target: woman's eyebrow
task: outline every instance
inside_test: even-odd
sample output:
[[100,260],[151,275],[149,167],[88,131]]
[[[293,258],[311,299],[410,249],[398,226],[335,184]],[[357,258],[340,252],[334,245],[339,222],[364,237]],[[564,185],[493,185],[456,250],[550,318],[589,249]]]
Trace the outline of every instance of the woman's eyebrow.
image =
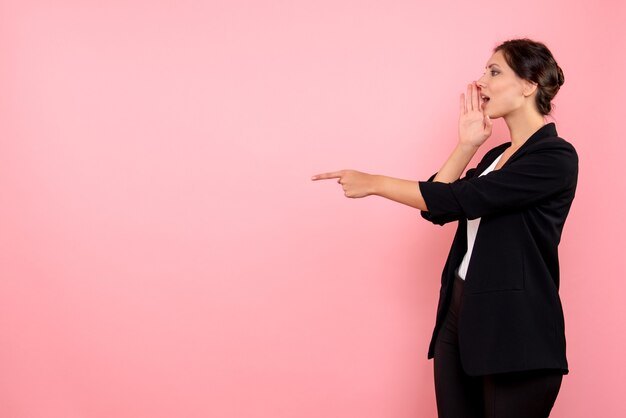
[[495,67],[499,66],[496,64],[492,64],[487,67],[484,68],[491,68],[493,66],[497,66]]

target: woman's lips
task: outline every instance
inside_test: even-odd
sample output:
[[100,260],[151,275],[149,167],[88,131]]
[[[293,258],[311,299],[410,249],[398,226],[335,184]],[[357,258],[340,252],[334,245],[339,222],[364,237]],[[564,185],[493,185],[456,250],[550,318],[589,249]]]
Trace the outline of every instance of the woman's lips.
[[482,99],[481,107],[485,107],[488,102],[489,102],[490,98],[488,96],[482,95],[481,96],[481,101]]

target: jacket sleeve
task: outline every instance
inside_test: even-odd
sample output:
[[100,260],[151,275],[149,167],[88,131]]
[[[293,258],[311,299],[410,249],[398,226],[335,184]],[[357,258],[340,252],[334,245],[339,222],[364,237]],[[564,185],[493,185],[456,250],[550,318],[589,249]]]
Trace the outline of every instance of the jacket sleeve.
[[[460,218],[454,216],[448,217],[444,216],[438,217],[433,218],[432,212],[430,211],[421,211],[421,216],[425,219],[436,224],[443,225],[451,221],[457,220]],[[472,168],[466,171],[466,175],[462,178],[458,179],[455,183],[464,181],[474,176],[477,168]],[[426,182],[431,183],[438,173],[434,173]],[[423,195],[423,189],[421,185],[424,182],[419,182],[420,191],[421,191]],[[446,183],[437,183],[440,184],[448,184]],[[428,201],[426,201],[428,207],[430,208],[428,205]]]
[[525,208],[564,190],[569,187],[575,187],[578,171],[578,157],[573,146],[563,141],[534,149],[514,161],[507,162],[501,169],[493,171],[483,176],[460,179],[452,183],[445,183],[429,181],[418,183],[428,209],[428,213],[422,216],[436,224],[442,225],[448,222],[462,218],[475,219],[484,216]]

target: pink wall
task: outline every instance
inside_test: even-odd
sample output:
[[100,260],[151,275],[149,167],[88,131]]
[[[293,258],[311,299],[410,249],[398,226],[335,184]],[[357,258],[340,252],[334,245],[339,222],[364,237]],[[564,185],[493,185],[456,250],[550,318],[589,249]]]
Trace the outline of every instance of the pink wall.
[[[425,359],[436,307],[440,274],[455,226],[438,227],[423,221],[416,210],[374,197],[362,200],[344,199],[336,184],[308,180],[313,173],[348,168],[422,180],[441,166],[456,140],[459,95],[467,83],[479,77],[496,43],[524,35],[547,43],[565,72],[566,82],[555,103],[558,133],[576,146],[580,156],[579,188],[562,241],[562,290],[571,373],[565,377],[552,417],[623,417],[625,281],[621,274],[624,258],[624,102],[626,63],[623,53],[625,2],[604,1],[450,2],[328,0],[309,2],[227,0],[162,2],[0,1],[0,7],[0,416],[5,418],[40,417],[222,417],[271,418],[344,417],[377,418],[436,417],[431,362]],[[486,148],[508,140],[506,126],[499,120]]]

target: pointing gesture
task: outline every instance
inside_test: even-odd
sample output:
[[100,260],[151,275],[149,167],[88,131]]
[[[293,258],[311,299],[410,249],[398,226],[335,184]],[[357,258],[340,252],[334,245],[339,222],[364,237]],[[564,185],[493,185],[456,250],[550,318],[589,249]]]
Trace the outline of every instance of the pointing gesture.
[[319,180],[338,179],[337,182],[342,185],[345,196],[351,198],[360,198],[372,195],[376,195],[413,207],[422,210],[428,210],[420,190],[416,181],[399,179],[386,176],[369,174],[353,170],[343,170],[339,171],[324,173],[312,176],[311,180]]
[[342,185],[345,196],[351,198],[362,198],[374,194],[375,189],[374,185],[376,176],[354,170],[340,170],[342,171],[330,172],[315,175],[310,179],[314,181],[319,180],[338,179],[337,182]]

